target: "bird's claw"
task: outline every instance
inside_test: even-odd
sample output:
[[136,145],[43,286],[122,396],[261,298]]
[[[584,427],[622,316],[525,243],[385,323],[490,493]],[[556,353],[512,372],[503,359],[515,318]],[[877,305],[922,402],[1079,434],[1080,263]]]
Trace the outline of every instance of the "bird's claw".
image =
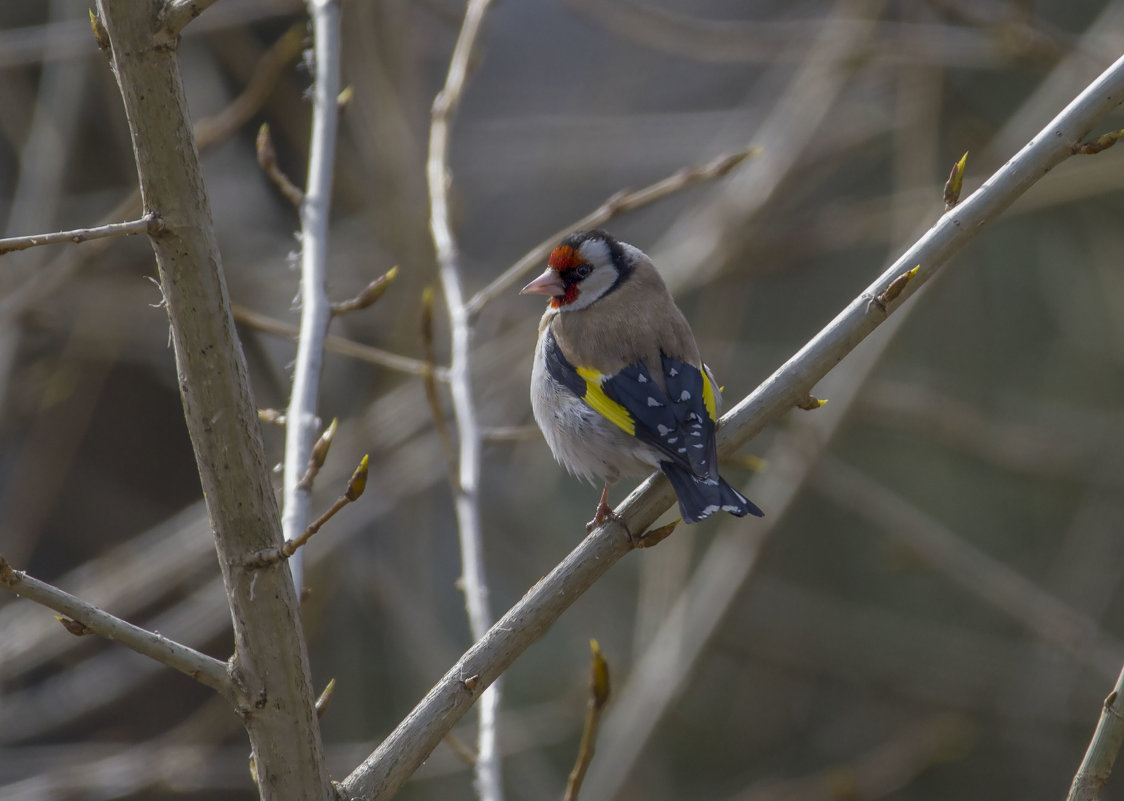
[[591,532],[602,525],[606,520],[621,521],[621,519],[606,502],[602,501],[598,505],[594,518],[586,524],[587,534]]

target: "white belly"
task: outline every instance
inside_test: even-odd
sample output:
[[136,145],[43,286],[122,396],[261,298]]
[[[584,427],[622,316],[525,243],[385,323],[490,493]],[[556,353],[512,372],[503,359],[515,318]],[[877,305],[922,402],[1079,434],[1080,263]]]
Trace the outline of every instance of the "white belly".
[[623,475],[639,476],[646,475],[658,467],[659,459],[654,449],[625,433],[552,378],[546,370],[541,338],[534,361],[531,385],[531,400],[534,417],[556,459],[571,473],[595,484],[599,480],[611,483]]

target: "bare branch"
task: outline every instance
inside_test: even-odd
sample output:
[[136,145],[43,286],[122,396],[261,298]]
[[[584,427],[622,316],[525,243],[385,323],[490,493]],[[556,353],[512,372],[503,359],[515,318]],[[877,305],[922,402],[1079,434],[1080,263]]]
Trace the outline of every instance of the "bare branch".
[[1105,699],[1098,724],[1082,762],[1076,773],[1067,797],[1067,801],[1099,801],[1102,796],[1102,790],[1110,775],[1124,738],[1124,670],[1122,670],[1112,691]]
[[[492,0],[470,0],[451,58],[445,84],[433,102],[426,173],[431,205],[430,227],[437,257],[438,271],[450,319],[451,351],[450,384],[459,445],[456,479],[454,483],[455,505],[462,562],[461,586],[464,593],[472,638],[479,641],[493,623],[483,560],[479,492],[482,438],[471,386],[471,315],[465,302],[458,249],[450,221],[449,196],[451,177],[448,161],[451,128],[466,82],[469,62],[479,30]],[[485,691],[479,709],[479,728],[475,768],[476,788],[480,801],[502,801],[503,796],[496,726],[499,701],[498,686]],[[437,415],[440,411],[431,395]]]
[[[1122,57],[1094,81],[1033,139],[978,190],[942,218],[814,338],[723,418],[718,432],[721,453],[730,454],[801,401],[823,377],[989,222],[1053,167],[1065,160],[1094,124],[1124,99],[1124,61]],[[399,788],[479,696],[480,690],[496,679],[531,643],[535,642],[576,599],[633,547],[627,531],[645,531],[671,504],[675,497],[663,476],[657,473],[639,485],[616,511],[622,521],[611,520],[586,537],[562,563],[538,583],[463,656],[367,760],[339,785],[345,798],[387,799]],[[869,302],[912,265],[922,266],[885,312],[868,310]],[[467,675],[477,678],[471,691],[462,682]]]
[[38,235],[11,237],[0,239],[0,255],[10,252],[28,249],[33,247],[70,242],[75,244],[95,239],[143,234],[156,234],[161,231],[162,225],[156,213],[150,212],[141,218],[127,222],[106,224],[94,227]]
[[701,166],[680,169],[671,175],[641,189],[616,193],[595,210],[542,241],[471,298],[466,305],[469,315],[475,315],[488,303],[506,291],[532,269],[540,265],[562,238],[573,231],[599,227],[621,214],[645,207],[696,184],[724,176],[747,159],[761,154],[760,148],[753,146],[719,156]]
[[98,0],[99,15],[111,39],[114,71],[124,102],[144,206],[158,213],[167,229],[152,240],[171,328],[183,405],[232,614],[235,644],[232,668],[236,675],[237,709],[254,751],[257,783],[263,799],[294,795],[309,799],[329,799],[332,791],[324,761],[296,595],[288,570],[276,569],[247,573],[240,568],[250,554],[281,543],[281,527],[242,350],[235,334],[213,223],[174,50],[154,46],[155,6],[130,0]]
[[[153,632],[148,631],[118,618],[55,587],[14,569],[0,555],[0,584],[19,595],[69,617],[90,632],[120,643],[131,649],[177,670],[213,689],[229,699],[233,699],[232,686],[227,664]],[[77,633],[73,628],[66,626],[71,633]]]
[[[301,207],[301,271],[300,292],[301,320],[290,401],[286,413],[287,420],[284,463],[282,524],[285,540],[291,540],[301,535],[308,525],[310,492],[301,482],[316,434],[319,381],[323,361],[324,341],[332,315],[326,289],[329,219],[339,112],[337,99],[340,89],[340,12],[338,0],[307,0],[313,28],[315,82],[312,90],[313,114],[307,182]],[[302,563],[299,555],[289,562],[298,591],[302,585]]]

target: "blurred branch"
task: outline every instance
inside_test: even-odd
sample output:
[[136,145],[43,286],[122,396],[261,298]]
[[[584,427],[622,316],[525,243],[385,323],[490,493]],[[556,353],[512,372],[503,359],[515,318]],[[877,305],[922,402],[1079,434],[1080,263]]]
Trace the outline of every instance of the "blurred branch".
[[1122,670],[1111,693],[1105,699],[1098,724],[1081,764],[1076,773],[1067,797],[1067,801],[1100,801],[1103,789],[1109,777],[1124,739],[1124,670]]
[[[477,641],[485,635],[493,621],[488,598],[489,592],[484,568],[479,493],[482,437],[475,408],[471,378],[472,317],[465,302],[458,247],[450,220],[449,193],[452,178],[449,167],[450,132],[466,83],[470,60],[483,19],[492,0],[470,0],[450,61],[446,81],[433,103],[426,171],[431,205],[430,227],[436,253],[439,276],[450,319],[451,353],[449,376],[459,447],[454,493],[462,564],[462,583],[472,638]],[[502,801],[503,793],[497,738],[498,686],[486,689],[479,708],[479,725],[475,771],[477,795],[483,801]],[[435,415],[441,410],[435,405]]]
[[831,766],[810,776],[784,780],[766,780],[733,797],[728,801],[819,801],[844,798],[872,801],[895,795],[926,770],[948,761],[951,754],[963,754],[974,735],[974,728],[968,720],[956,715],[939,715],[894,732],[893,736],[873,749],[846,763]]
[[[829,386],[824,388],[832,401],[825,406],[809,392],[795,400],[796,407],[815,414],[798,414],[789,419],[761,461],[770,469],[755,476],[746,492],[764,503],[769,516],[754,526],[755,536],[747,537],[743,526],[732,519],[724,522],[676,597],[668,603],[657,630],[647,641],[603,727],[602,744],[606,757],[598,763],[588,781],[591,795],[600,799],[617,795],[665,715],[681,694],[724,618],[757,569],[762,551],[784,519],[822,453],[827,450],[861,390],[914,307],[900,308],[881,329],[880,336],[849,356],[846,370],[833,375]],[[924,135],[908,123],[895,127],[894,152],[899,163],[924,163],[936,147],[936,137]],[[799,143],[785,140],[778,127],[790,111],[776,110],[764,127],[786,149],[783,159],[797,159],[792,149],[807,146],[807,131],[801,131]],[[827,59],[837,58],[829,40],[814,48],[802,72],[805,76],[822,70]],[[799,102],[798,96],[811,92],[817,83],[797,75],[787,89],[782,106]],[[896,109],[904,117],[901,99],[907,97],[912,106],[908,116],[923,120],[913,99],[928,93],[899,91]],[[829,95],[842,92],[847,83],[832,76]],[[746,209],[743,224],[762,208],[756,204]],[[854,5],[838,4],[836,13],[855,13]],[[904,74],[898,77],[899,87],[917,83]],[[900,158],[908,147],[910,160]],[[905,180],[899,169],[895,180]],[[689,273],[691,265],[684,265],[683,273]],[[781,180],[780,173],[767,180]]]
[[1041,639],[1065,651],[1070,657],[1103,675],[1115,677],[1119,666],[1124,660],[1124,645],[1104,632],[1095,620],[1061,602],[1012,569],[982,552],[901,497],[849,465],[831,456],[824,456],[811,486],[838,505],[864,518],[974,595],[1008,614]]
[[[670,11],[628,0],[566,0],[566,4],[584,13],[615,34],[662,52],[706,62],[729,63],[778,63],[803,60],[821,37],[823,24],[830,26],[837,37],[848,38],[863,23],[830,17],[826,20],[709,20]],[[855,54],[858,58],[891,64],[926,62],[953,65],[959,68],[994,68],[1003,63],[990,37],[972,29],[955,25],[879,22],[876,35]],[[836,56],[836,66],[845,59]]]
[[77,244],[90,240],[147,233],[155,235],[161,231],[162,226],[155,212],[150,212],[141,218],[127,222],[106,224],[90,228],[77,229],[38,235],[19,236],[0,239],[0,255],[10,252],[28,249],[33,247],[70,242]]
[[769,155],[738,172],[715,193],[672,224],[649,251],[656,261],[665,265],[664,276],[672,286],[688,280],[697,286],[714,276],[729,260],[734,242],[749,219],[766,207],[803,158],[820,151],[832,135],[822,127],[862,62],[858,57],[873,34],[883,0],[836,0],[831,6],[828,22],[818,27],[814,44],[802,50],[807,54],[793,75],[788,67],[775,66],[760,80],[763,85],[784,81],[784,89],[778,95],[772,94],[770,112],[749,136]]
[[457,452],[450,434],[437,386],[434,345],[433,312],[434,290],[432,286],[426,286],[421,295],[420,331],[425,359],[426,370],[422,377],[427,401],[431,410],[434,426],[441,443],[446,458],[449,480],[453,483],[454,491],[458,490],[457,479]]
[[593,759],[597,732],[602,710],[609,699],[610,691],[610,676],[608,664],[601,652],[597,640],[591,640],[592,654],[590,676],[590,694],[576,763],[569,776],[564,796],[564,801],[576,801],[585,775]]
[[151,239],[170,322],[182,402],[231,609],[236,647],[231,665],[235,676],[236,708],[253,748],[259,791],[265,800],[284,794],[324,800],[333,795],[323,757],[295,591],[289,573],[282,568],[247,573],[239,568],[253,552],[280,545],[281,529],[243,354],[230,313],[227,287],[175,52],[153,44],[156,6],[131,0],[98,0],[98,10],[112,43],[113,68],[124,102],[144,206],[159,214],[167,229]]
[[[367,345],[336,335],[328,334],[324,341],[325,349],[358,360],[417,376],[424,376],[428,368],[426,362]],[[294,338],[299,335],[299,329],[291,324],[256,311],[236,302],[232,302],[231,306],[234,319],[240,323],[253,328],[279,337]],[[437,366],[433,368],[436,379],[443,381],[448,380],[448,368]]]
[[599,227],[620,214],[642,208],[672,195],[695,184],[724,176],[747,159],[759,155],[761,151],[759,147],[752,146],[722,155],[701,166],[680,169],[671,175],[639,190],[617,192],[594,211],[567,226],[538,244],[471,298],[466,305],[469,315],[475,315],[488,303],[506,291],[529,271],[543,262],[560,240],[573,231]]
[[1042,411],[1050,421],[1049,425],[1022,422],[1008,409],[1002,417],[988,414],[961,399],[927,387],[880,378],[868,385],[859,401],[859,409],[868,424],[919,434],[943,446],[956,449],[1014,472],[1053,478],[1086,480],[1107,486],[1120,485],[1121,476],[1095,466],[1096,446],[1104,444],[1104,425],[1094,423],[1083,410],[1074,409],[1066,413],[1056,408]]
[[[201,154],[230,137],[262,107],[283,71],[284,66],[298,54],[302,46],[304,23],[290,28],[259,61],[250,80],[242,93],[218,114],[198,121],[193,128],[197,148]],[[46,298],[81,267],[85,260],[94,258],[108,247],[110,239],[92,243],[88,248],[54,261],[34,274],[18,289],[0,300],[0,315],[16,313]],[[103,218],[103,225],[124,217],[135,217],[142,212],[139,191],[134,189]],[[0,32],[0,54],[7,52],[3,46],[3,32]],[[89,38],[88,25],[82,25],[83,36]]]
[[0,555],[0,584],[20,596],[54,610],[78,622],[86,629],[107,639],[119,642],[129,648],[177,670],[213,689],[230,700],[234,698],[231,680],[226,664],[154,632],[150,632],[120,619],[53,586],[14,569]]
[[302,21],[291,26],[261,57],[243,91],[216,115],[200,119],[194,126],[197,145],[201,152],[227,139],[250,120],[264,105],[287,66],[300,55],[305,43],[306,24]]
[[[731,453],[790,410],[812,390],[813,386],[940,269],[941,265],[1054,166],[1065,160],[1094,124],[1124,99],[1124,60],[1120,59],[1095,80],[1027,145],[975,192],[940,220],[814,338],[722,419],[719,435],[721,453]],[[339,787],[346,798],[383,799],[394,794],[480,694],[586,590],[634,545],[628,531],[644,531],[671,505],[675,495],[659,473],[642,482],[616,511],[622,520],[608,522],[587,536],[551,573],[540,581],[449,670],[412,712]],[[886,311],[870,309],[870,300],[915,264],[922,267]],[[462,680],[467,676],[478,677],[474,689],[467,690]]]
[[[340,89],[340,10],[338,0],[307,0],[313,29],[314,83],[312,90],[313,115],[307,179],[300,210],[301,226],[300,333],[298,337],[290,400],[286,412],[286,432],[284,458],[282,526],[285,540],[290,541],[300,536],[308,526],[310,491],[301,482],[316,435],[319,382],[323,362],[324,344],[332,314],[326,291],[329,221],[339,110],[337,99]],[[300,552],[288,563],[298,592],[304,583]]]
[[272,140],[268,123],[263,122],[260,127],[256,139],[256,153],[258,162],[263,171],[288,201],[295,207],[299,209],[302,205],[304,200],[304,192],[298,187],[293,182],[277,163],[277,155]]

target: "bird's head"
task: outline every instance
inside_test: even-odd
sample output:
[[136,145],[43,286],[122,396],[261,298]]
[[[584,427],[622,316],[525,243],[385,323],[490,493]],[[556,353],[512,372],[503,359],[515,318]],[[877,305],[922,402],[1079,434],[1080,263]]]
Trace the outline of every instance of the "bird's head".
[[617,287],[630,275],[634,268],[634,256],[629,252],[635,249],[618,241],[604,231],[594,230],[574,233],[568,236],[551,253],[546,271],[521,290],[521,294],[551,295],[550,306],[561,311],[574,311],[586,308]]

